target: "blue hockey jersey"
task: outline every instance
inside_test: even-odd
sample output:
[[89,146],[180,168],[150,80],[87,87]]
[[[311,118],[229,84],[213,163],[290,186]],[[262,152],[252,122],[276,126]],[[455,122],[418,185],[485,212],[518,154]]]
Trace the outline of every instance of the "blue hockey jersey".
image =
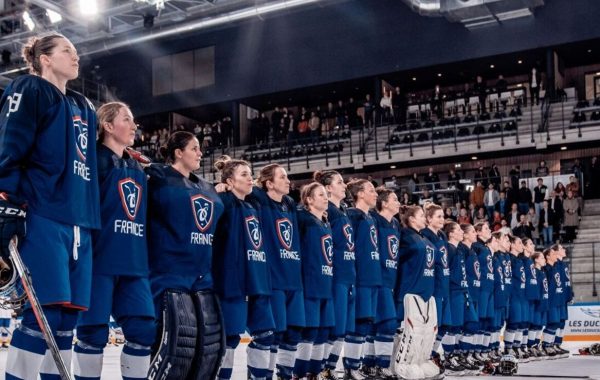
[[270,295],[272,290],[269,265],[264,247],[264,236],[262,230],[262,224],[259,218],[257,210],[248,202],[239,199],[231,192],[219,193],[224,206],[225,211],[218,223],[214,246],[214,271],[215,289],[220,296],[225,298],[250,296],[255,295]]
[[288,290],[302,290],[301,263],[301,254],[295,202],[289,197],[285,195],[281,202],[273,201],[263,189],[255,187],[251,195],[245,198],[258,210],[264,236],[264,247],[267,254],[270,270],[273,289]]
[[322,221],[305,209],[302,208],[298,210],[298,221],[301,244],[301,249],[303,253],[302,271],[304,283],[304,294],[306,298],[313,298],[328,299],[332,298],[333,279],[334,265],[333,260],[334,254],[332,234],[331,230],[327,222]]
[[334,283],[352,285],[356,285],[356,266],[355,253],[354,232],[350,221],[344,209],[336,207],[332,202],[329,202],[327,213],[329,223],[332,230],[332,234],[334,251],[333,259],[334,275]]
[[98,175],[101,193],[101,209],[102,229],[92,231],[93,247],[93,270],[94,274],[141,276],[148,275],[148,261],[146,221],[147,191],[147,184],[146,175],[138,162],[133,159],[125,152],[122,158],[100,142],[97,146],[98,160]]
[[357,278],[357,286],[364,287],[376,287],[382,285],[382,275],[380,261],[380,255],[378,249],[378,240],[377,231],[372,217],[368,214],[356,208],[350,208],[348,211],[348,216],[351,221],[354,233],[355,241],[356,264]]
[[492,259],[492,254],[489,248],[482,242],[478,240],[472,244],[471,248],[478,256],[480,266],[481,274],[481,285],[480,287],[481,291],[493,292],[494,286],[494,271]]
[[449,242],[447,243],[448,251],[448,258],[450,274],[450,291],[468,291],[468,287],[469,289],[467,274],[465,260],[465,251],[457,246],[456,247]]
[[527,277],[526,273],[525,262],[522,257],[510,254],[510,258],[512,274],[512,278],[511,295],[517,297],[521,299],[525,299],[527,283]]
[[382,274],[382,286],[395,290],[398,275],[397,274],[399,256],[400,236],[400,225],[397,219],[393,218],[390,222],[379,214],[373,211],[371,215],[374,219],[377,230],[378,240],[378,248],[380,255],[380,259]]
[[169,165],[153,165],[145,170],[149,174],[148,187],[148,246],[150,271],[160,273],[174,273],[202,278],[210,278],[213,253],[214,237],[217,223],[223,212],[223,204],[211,184],[192,174],[188,179]]
[[532,259],[524,256],[522,259],[525,270],[526,278],[526,287],[525,289],[526,299],[532,301],[540,299],[540,295],[537,275],[538,273],[536,270],[534,263]]
[[448,263],[447,239],[444,233],[440,230],[436,235],[430,228],[424,228],[420,233],[431,242],[436,247],[435,260],[435,281],[434,296],[441,298],[449,298],[450,280],[450,271]]
[[100,228],[100,208],[98,184],[95,140],[97,124],[94,108],[88,100],[80,94],[70,90],[64,94],[55,86],[41,77],[30,75],[24,75],[15,79],[5,90],[0,101],[0,191],[6,192],[27,202],[28,211],[52,220],[91,229]]
[[459,243],[458,248],[459,251],[462,252],[465,258],[465,264],[469,289],[469,293],[471,297],[475,300],[479,300],[481,281],[481,270],[480,265],[477,254],[473,250],[462,243]]

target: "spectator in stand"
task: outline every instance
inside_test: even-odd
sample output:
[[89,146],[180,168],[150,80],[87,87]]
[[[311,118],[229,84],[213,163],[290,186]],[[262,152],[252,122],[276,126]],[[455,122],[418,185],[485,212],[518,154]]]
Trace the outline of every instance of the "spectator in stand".
[[355,101],[353,97],[350,97],[349,100],[346,105],[346,109],[347,123],[351,131],[353,129],[357,126],[357,117],[358,119],[357,110],[358,106]]
[[555,187],[554,191],[554,195],[551,196],[558,195],[561,199],[565,197],[566,195],[566,189],[562,182],[558,182]]
[[464,190],[463,189],[463,187],[460,182],[461,176],[457,173],[456,173],[454,169],[450,169],[448,177],[448,187],[451,188],[453,187],[460,191]]
[[502,222],[503,220],[499,212],[498,211],[494,211],[492,217],[491,216],[490,221],[491,229],[494,231],[498,231],[502,226]]
[[578,214],[579,210],[579,204],[577,200],[574,196],[573,191],[569,190],[567,192],[567,198],[564,200],[563,205],[565,211],[563,224],[565,231],[565,242],[570,243],[576,238],[575,231],[579,224],[579,218]]
[[[508,88],[508,84],[506,80],[504,78],[502,74],[500,74],[497,81],[495,85],[496,90],[499,98],[501,97],[502,92],[506,92]],[[507,100],[502,100],[503,109],[506,110],[507,102]]]
[[491,182],[488,186],[488,190],[485,193],[483,202],[488,215],[489,220],[492,220],[493,216],[496,206],[500,199],[498,191],[494,187],[494,186]]
[[[269,119],[264,112],[263,112],[259,121],[260,135],[260,142],[263,143],[269,143],[269,137],[272,131],[272,128]],[[232,134],[232,130],[231,129],[229,136],[229,143],[231,147],[233,144]]]
[[213,143],[212,134],[212,129],[211,125],[207,123],[204,127],[203,129],[203,133],[204,137],[202,145],[203,151],[207,149],[208,148],[212,147]]
[[581,187],[582,183],[583,173],[583,168],[581,164],[579,159],[575,159],[574,163],[571,168],[571,172],[573,172],[573,173],[578,180],[578,181]]
[[367,179],[373,186],[375,188],[377,188],[379,185],[374,179],[372,175],[370,174],[368,174]]
[[[555,219],[554,230],[555,235],[560,230],[560,226],[562,223],[564,216],[563,201],[563,197],[558,196],[554,191],[552,191],[548,200],[549,204],[549,207],[553,210],[556,217]],[[557,239],[553,239],[554,242]]]
[[499,194],[499,199],[495,206],[495,211],[498,211],[501,217],[504,218],[508,213],[510,209],[510,204],[506,198],[506,192],[502,190]]
[[473,221],[474,221],[475,218],[477,213],[477,207],[474,203],[470,203],[468,207],[467,214],[470,220]]
[[532,107],[535,99],[535,105],[539,105],[539,95],[541,84],[541,75],[535,66],[530,71],[529,77],[530,99]]
[[478,181],[475,187],[471,193],[470,198],[470,203],[474,204],[475,206],[479,208],[484,206],[484,195],[485,191],[483,187],[482,182]]
[[338,100],[338,102],[337,106],[335,110],[336,120],[336,126],[340,129],[338,130],[342,130],[346,124],[346,108],[342,100]]
[[519,222],[516,228],[513,229],[513,235],[520,238],[525,237],[532,238],[532,233],[533,227],[529,221],[528,222],[526,215],[522,213],[519,217]]
[[414,204],[414,202],[412,200],[410,195],[406,192],[402,192],[401,198],[400,202],[401,206],[409,206]]
[[[195,124],[195,126],[193,130],[193,132],[197,139],[201,142],[203,138],[202,131],[203,128],[202,127],[200,124]],[[202,135],[202,138],[200,138],[198,137]]]
[[460,213],[460,211],[463,207],[461,202],[456,202],[454,207],[452,208],[453,216],[457,219]]
[[534,200],[535,210],[538,215],[540,214],[540,210],[542,206],[542,203],[547,196],[547,186],[543,184],[543,179],[538,177],[537,181],[537,185],[534,189]]
[[[227,146],[233,146],[233,141],[232,137],[233,133],[233,126],[232,122],[231,117],[227,116],[222,119],[221,128],[221,135],[222,143]],[[268,123],[268,119],[264,113],[262,113],[261,118],[259,122],[259,132],[258,134],[259,138],[259,142],[266,142],[268,139],[269,127]],[[266,121],[266,125],[262,124]]]
[[578,201],[578,212],[582,212],[581,211],[583,207],[583,203],[581,195],[580,188],[579,184],[577,180],[574,176],[570,176],[569,178],[570,182],[569,183],[566,187],[567,191],[571,191],[573,193],[573,197]]
[[474,219],[474,224],[476,224],[480,222],[489,222],[485,209],[483,207],[479,207],[481,208],[478,208]]
[[438,120],[442,119],[444,115],[443,104],[443,96],[441,93],[440,86],[436,85],[430,101],[431,102],[432,112],[437,116]]
[[507,201],[509,205],[509,209],[511,204],[513,203],[517,203],[518,201],[518,192],[517,188],[514,188],[511,186],[509,181],[505,181],[503,191],[505,192]]
[[326,115],[326,122],[322,131],[323,135],[323,136],[328,137],[330,133],[334,130],[334,128],[336,121],[336,112],[334,108],[333,103],[329,102],[327,106]]
[[488,181],[488,177],[484,170],[484,168],[483,166],[479,166],[479,167],[476,173],[475,172],[474,180],[475,182],[479,181],[481,182],[483,187],[486,188],[487,188],[489,182]]
[[467,210],[468,209],[462,208],[459,211],[459,215],[457,218],[457,223],[461,224],[472,224],[472,220],[469,216]]
[[539,214],[539,223],[538,227],[542,234],[542,238],[545,249],[546,248],[553,244],[553,229],[556,222],[556,216],[553,209],[549,207],[549,204],[547,200],[544,200],[542,207]]
[[524,179],[521,182],[521,186],[519,189],[518,198],[519,214],[527,214],[528,211],[532,202],[533,198],[531,190],[527,187],[527,183]]
[[318,140],[319,135],[320,119],[316,112],[311,112],[311,116],[309,122],[309,127],[311,143],[314,145]]
[[304,107],[302,107],[298,117],[297,130],[297,137],[301,144],[305,144],[309,140],[310,134],[309,122],[310,116]]
[[426,175],[424,180],[427,185],[428,189],[433,191],[434,190],[440,187],[440,183],[439,176],[435,173],[434,172],[432,167],[430,167],[428,171],[428,174]]
[[517,203],[513,203],[512,205],[511,203],[511,208],[510,212],[506,215],[505,219],[507,220],[508,226],[509,226],[511,230],[517,227],[518,224],[520,219],[519,214],[518,207]]
[[393,116],[392,103],[392,94],[388,90],[384,88],[383,93],[383,95],[380,101],[380,105],[382,122],[389,123],[391,119],[391,116]]
[[536,168],[535,175],[538,177],[548,176],[549,174],[549,169],[547,166],[545,161],[543,160],[542,159],[539,163],[538,167]]
[[371,129],[373,126],[373,117],[374,107],[370,94],[366,94],[365,96],[365,100],[363,101],[364,115],[364,125],[367,129]]
[[501,176],[500,172],[496,164],[494,162],[488,174],[490,183],[493,184],[493,185],[496,190],[500,190]]
[[520,166],[518,165],[513,165],[509,173],[510,178],[511,182],[511,187],[514,189],[518,189],[519,187],[520,171]]
[[540,245],[540,230],[539,225],[540,221],[538,213],[537,215],[534,208],[530,208],[528,214],[526,215],[528,223],[529,222],[533,228],[531,232],[532,236],[532,239],[536,245]]
[[456,221],[456,217],[453,214],[452,208],[451,207],[447,207],[444,211],[444,218],[447,222],[449,220]]
[[400,91],[400,87],[396,87],[394,93],[392,97],[392,107],[394,118],[396,124],[402,125],[406,123],[406,96]]
[[600,164],[596,156],[592,158],[588,170],[587,178],[588,178],[587,185],[587,189],[590,193],[585,195],[591,199],[595,199],[600,198]]
[[419,199],[419,205],[422,206],[426,204],[427,203],[436,203],[433,196],[430,192],[427,187],[424,187],[422,191],[424,191]]
[[485,113],[486,111],[487,86],[486,85],[482,77],[478,75],[476,78],[476,82],[473,88],[473,94],[479,97],[479,104],[481,108],[481,113]]
[[416,203],[416,199],[414,196],[414,194],[420,182],[418,178],[418,174],[417,173],[413,173],[408,182],[407,189],[407,190],[409,194],[412,198],[413,199],[413,203]]

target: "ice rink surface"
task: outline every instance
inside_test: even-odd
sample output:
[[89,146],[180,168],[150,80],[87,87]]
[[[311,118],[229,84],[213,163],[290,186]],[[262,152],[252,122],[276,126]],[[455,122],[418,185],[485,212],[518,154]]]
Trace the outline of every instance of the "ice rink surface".
[[[600,357],[584,356],[573,356],[563,359],[539,361],[520,364],[517,376],[507,377],[494,376],[489,378],[498,379],[528,379],[530,380],[537,379],[541,380],[550,378],[544,376],[552,376],[553,379],[570,379],[576,376],[582,377],[587,376],[591,379],[600,380]],[[120,373],[119,358],[122,346],[108,346],[106,350],[102,380],[117,380],[121,379]],[[245,353],[246,345],[241,344],[236,351],[236,365],[234,369],[233,380],[246,380],[246,357]],[[7,350],[3,349],[0,353],[0,380],[4,379]],[[588,343],[578,342],[576,343],[566,343],[562,346],[576,354],[578,348],[589,345]],[[488,376],[469,376],[453,377],[447,376],[446,379],[481,379]],[[527,376],[518,376],[519,375],[529,375]],[[530,377],[532,374],[537,376]]]

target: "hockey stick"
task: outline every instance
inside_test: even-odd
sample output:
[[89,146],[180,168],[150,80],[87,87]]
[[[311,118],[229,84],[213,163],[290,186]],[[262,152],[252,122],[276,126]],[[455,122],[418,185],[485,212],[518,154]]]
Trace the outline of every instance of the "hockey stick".
[[70,374],[66,367],[45,315],[33,287],[31,277],[28,269],[23,262],[17,248],[18,241],[16,237],[13,237],[9,244],[10,253],[16,269],[21,279],[24,288],[41,331],[54,360],[60,376],[62,380],[71,380]]

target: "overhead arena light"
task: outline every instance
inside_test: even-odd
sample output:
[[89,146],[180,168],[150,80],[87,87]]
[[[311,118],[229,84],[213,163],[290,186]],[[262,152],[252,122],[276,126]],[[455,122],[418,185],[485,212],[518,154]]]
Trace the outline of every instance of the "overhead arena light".
[[52,10],[48,9],[46,11],[48,18],[52,24],[55,24],[61,21],[62,21],[62,16],[58,13]]
[[24,24],[25,24],[29,31],[33,31],[34,30],[36,25],[31,15],[28,11],[24,11],[23,15],[22,16]]
[[81,14],[87,16],[92,16],[97,14],[98,10],[97,1],[95,0],[79,0],[79,5]]

